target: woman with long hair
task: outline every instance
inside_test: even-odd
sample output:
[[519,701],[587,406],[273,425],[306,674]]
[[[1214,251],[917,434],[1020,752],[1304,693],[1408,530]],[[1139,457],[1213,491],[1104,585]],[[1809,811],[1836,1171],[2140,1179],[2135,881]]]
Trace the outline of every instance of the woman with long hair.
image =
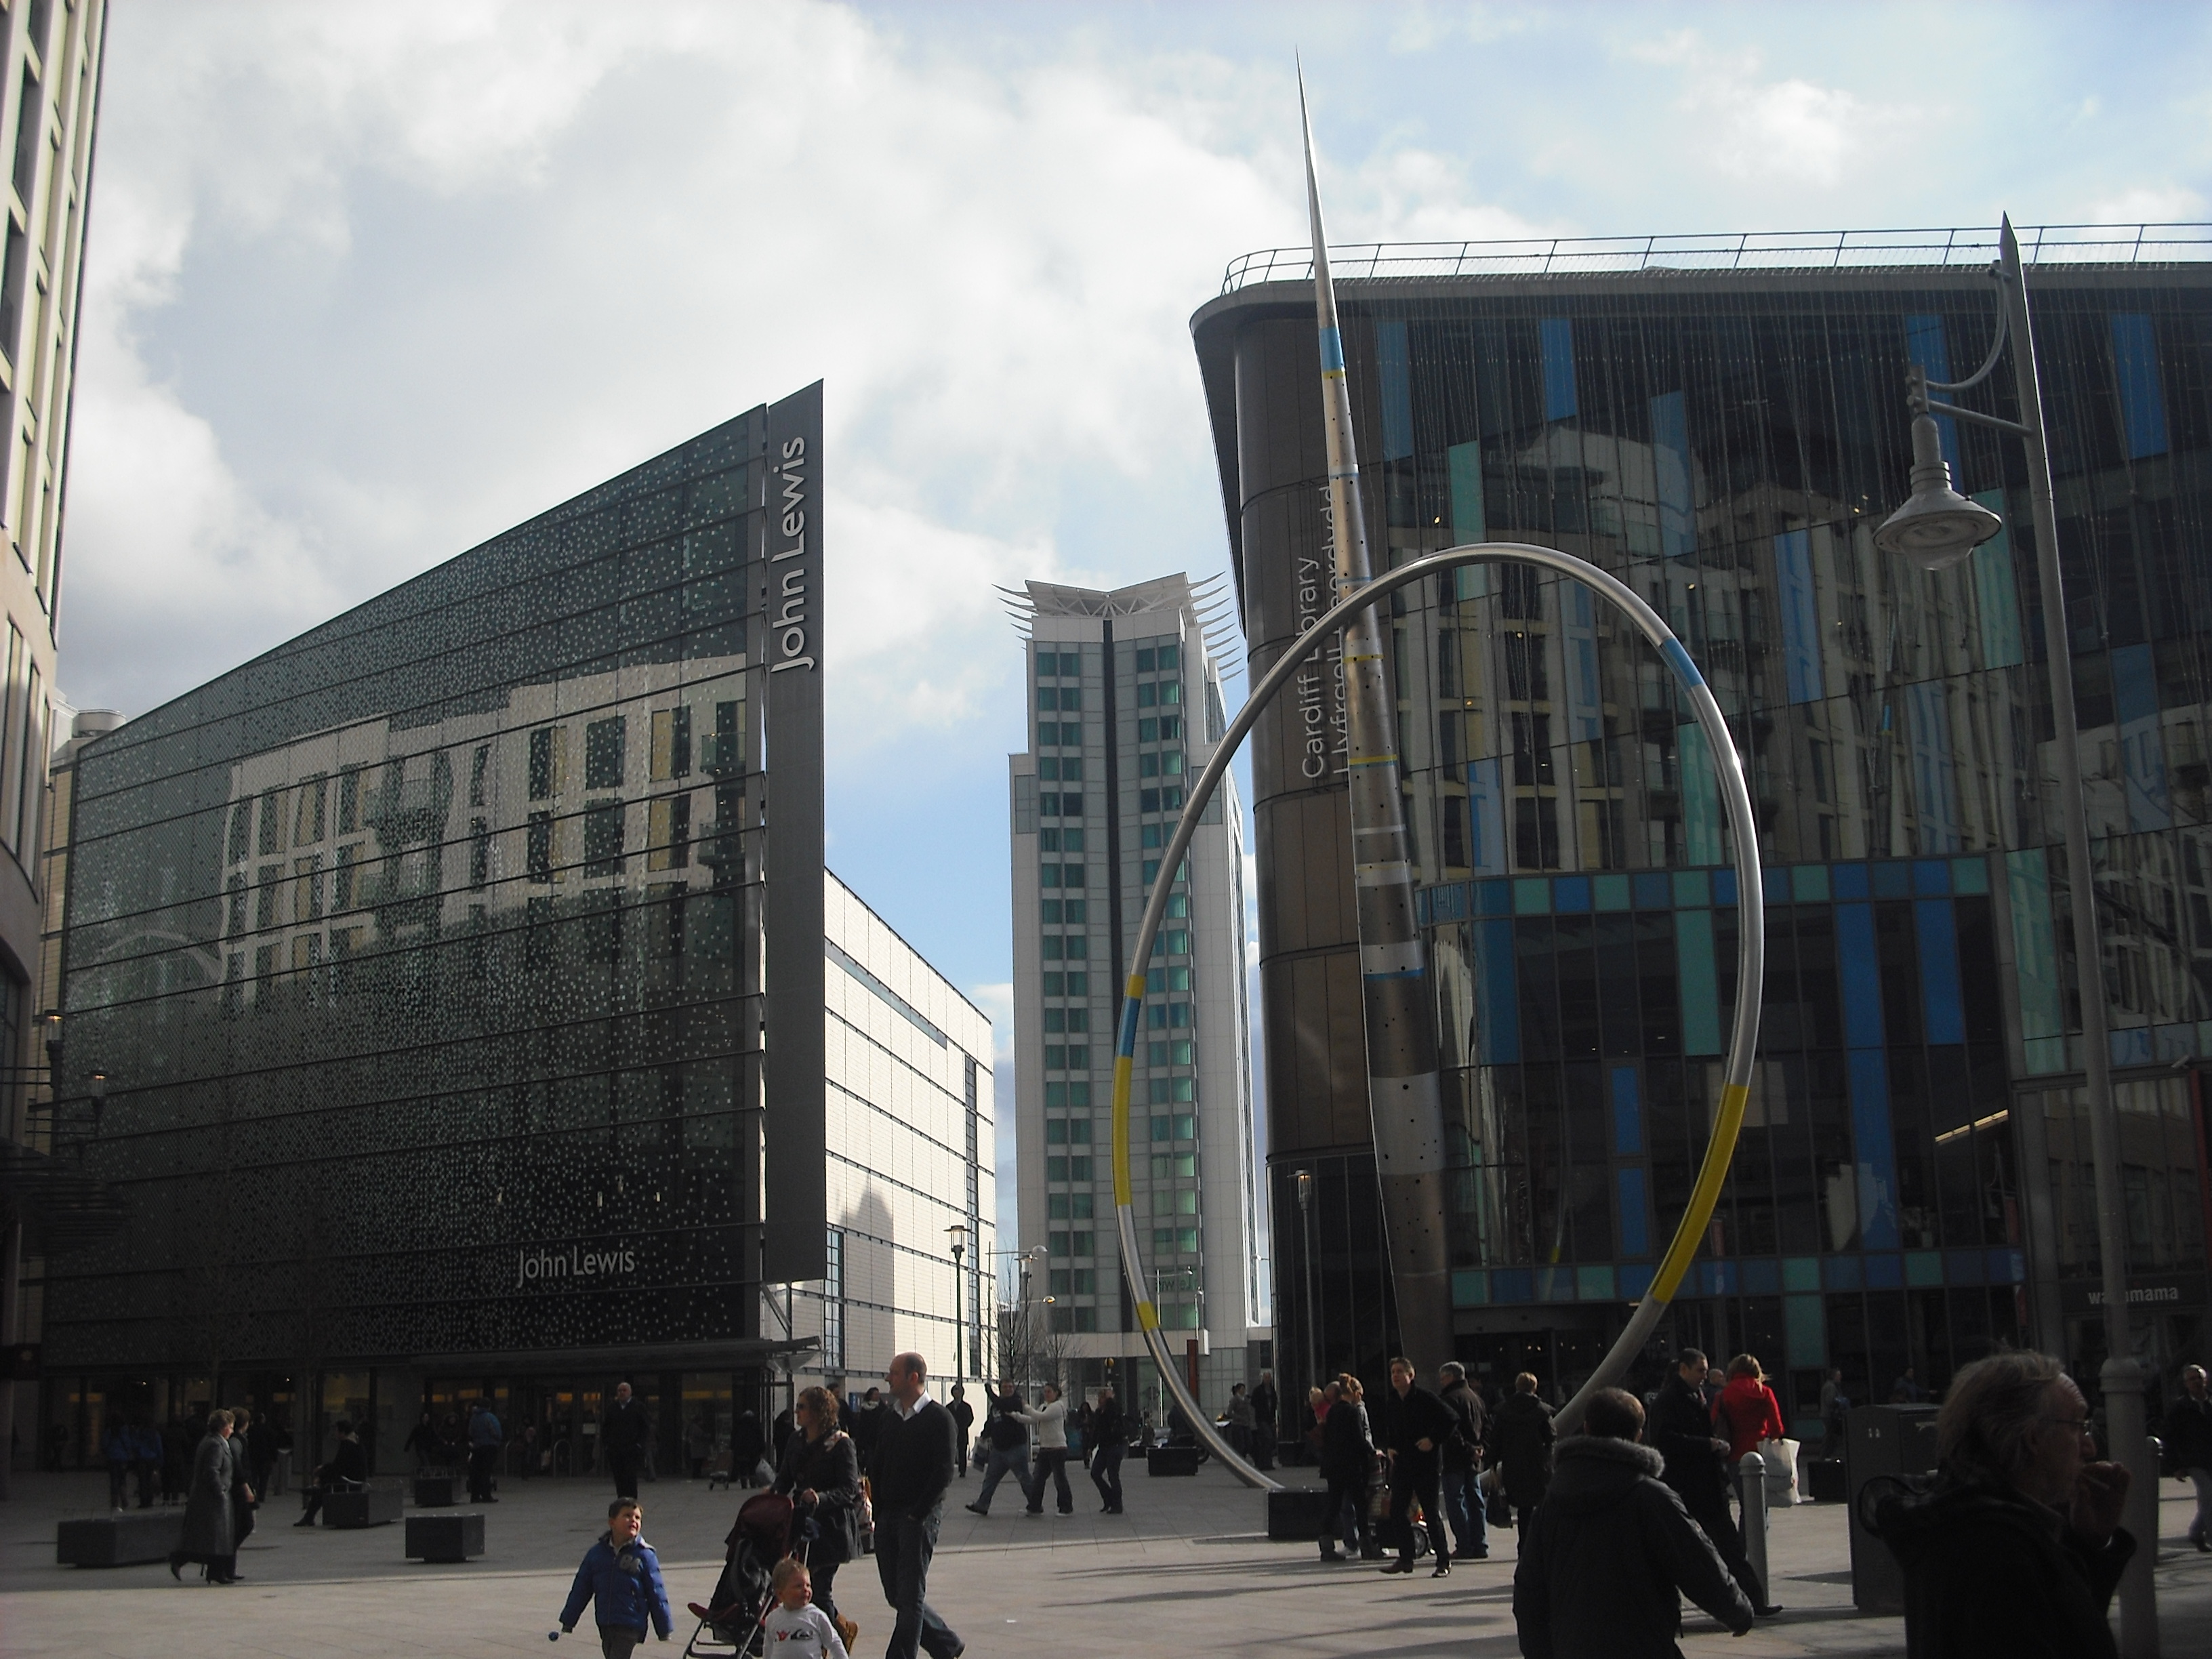
[[[1335,1547],[1340,1532],[1356,1559],[1365,1549],[1368,1540],[1367,1494],[1374,1470],[1375,1449],[1361,1381],[1347,1372],[1336,1381],[1337,1398],[1328,1407],[1322,1425],[1322,1472],[1328,1484],[1327,1515],[1320,1541],[1321,1560],[1341,1560]],[[1344,1520],[1348,1507],[1351,1521]]]
[[[794,1410],[794,1431],[785,1448],[771,1491],[792,1498],[799,1522],[813,1523],[808,1560],[815,1603],[845,1632],[849,1621],[840,1619],[832,1589],[838,1568],[861,1553],[860,1473],[854,1442],[839,1425],[837,1403],[826,1388],[813,1385],[799,1394]],[[848,1649],[854,1638],[844,1634]]]

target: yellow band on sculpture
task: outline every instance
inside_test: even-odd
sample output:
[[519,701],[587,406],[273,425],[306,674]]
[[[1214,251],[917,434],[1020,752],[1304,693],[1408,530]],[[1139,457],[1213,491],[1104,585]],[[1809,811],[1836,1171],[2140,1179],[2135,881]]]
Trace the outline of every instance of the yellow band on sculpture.
[[1694,1258],[1710,1221],[1729,1170],[1747,1103],[1748,1090],[1742,1085],[1723,1085],[1712,1137],[1688,1206],[1652,1285],[1653,1293],[1662,1302],[1671,1301]]

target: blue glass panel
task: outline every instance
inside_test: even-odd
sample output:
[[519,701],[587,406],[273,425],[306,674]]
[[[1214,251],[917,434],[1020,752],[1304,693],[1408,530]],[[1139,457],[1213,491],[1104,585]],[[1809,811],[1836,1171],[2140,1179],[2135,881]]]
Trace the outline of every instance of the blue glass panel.
[[2160,730],[2158,691],[2151,645],[2144,644],[2112,649],[2111,659],[2115,710],[2126,781],[2126,793],[2130,828],[2138,832],[2171,828],[2172,821]]
[[1475,921],[1469,926],[1476,981],[1474,1048],[1480,1064],[1517,1064],[1521,1059],[1518,1027],[1519,1006],[1513,924],[1509,919]]
[[1904,898],[1911,896],[1910,866],[1901,862],[1882,862],[1871,866],[1873,896],[1878,898]]
[[1785,867],[1766,866],[1761,870],[1762,891],[1768,904],[1784,904],[1792,902],[1790,872]]
[[1783,1282],[1786,1291],[1808,1291],[1820,1290],[1821,1283],[1820,1257],[1793,1257],[1783,1261]]
[[1926,681],[1905,686],[1904,697],[1911,747],[1913,811],[1919,848],[1925,851],[1948,853],[1960,850],[1961,836],[1955,766],[1946,684],[1940,681]]
[[1545,420],[1572,419],[1578,412],[1571,320],[1560,318],[1547,318],[1540,321],[1540,339],[1545,401]]
[[1832,886],[1833,896],[1838,900],[1856,899],[1863,900],[1870,896],[1869,867],[1863,864],[1839,864],[1833,866],[1832,872]]
[[1578,1301],[1611,1301],[1617,1297],[1614,1269],[1611,1265],[1588,1265],[1578,1267],[1576,1276],[1576,1292]]
[[2167,424],[2160,382],[2155,337],[2151,319],[2148,314],[2116,313],[2110,319],[2115,373],[2129,456],[2134,460],[2166,453],[2168,449]]
[[1796,902],[1826,902],[1831,896],[1827,867],[1822,865],[1799,866],[1790,872],[1791,880],[1790,897]]
[[[1481,449],[1479,441],[1449,446],[1447,453],[1452,537],[1455,545],[1478,543],[1487,539]],[[1482,597],[1490,592],[1490,568],[1468,565],[1454,572],[1455,599],[1464,599]]]
[[1825,1304],[1819,1295],[1789,1296],[1784,1303],[1786,1362],[1793,1369],[1824,1368],[1827,1363],[1825,1340]]
[[2025,1280],[2024,1253],[2017,1249],[2000,1248],[1987,1251],[1988,1280],[1994,1285],[2019,1284]]
[[1781,1288],[1780,1262],[1775,1258],[1747,1258],[1738,1263],[1741,1293],[1749,1296],[1769,1296],[1779,1294]]
[[1698,908],[1711,903],[1709,872],[1700,869],[1676,871],[1672,876],[1673,902],[1676,908]]
[[1534,1270],[1534,1300],[1541,1303],[1571,1301],[1575,1298],[1575,1275],[1573,1267],[1550,1262]]
[[[1979,631],[1982,668],[1994,668],[2021,665],[2025,659],[2014,566],[2008,528],[2001,528],[1996,536],[1974,550],[1972,565],[1972,582]],[[2003,490],[1977,491],[1972,499],[2002,517],[2006,506]]]
[[1478,884],[1475,889],[1474,909],[1475,914],[1488,916],[1507,915],[1511,914],[1511,884],[1504,880],[1489,880]]
[[1821,634],[1809,549],[1809,532],[1797,529],[1775,536],[1773,545],[1787,697],[1791,703],[1815,702],[1825,698]]
[[1415,923],[1418,927],[1426,928],[1433,924],[1435,918],[1435,905],[1432,890],[1418,890],[1414,897]]
[[1947,1283],[1956,1285],[1978,1285],[1985,1281],[1985,1253],[1979,1249],[1954,1249],[1945,1254],[1944,1276]]
[[[2045,850],[2036,848],[2007,854],[2006,870],[2022,1036],[2027,1042],[2063,1037],[2063,1002]],[[2055,1066],[2031,1068],[2039,1071],[2064,1069],[2063,1053]]]
[[1467,766],[1468,808],[1473,840],[1469,868],[1480,871],[1502,872],[1511,867],[1504,827],[1505,793],[1502,777],[1502,762],[1495,757],[1470,761]]
[[1931,1250],[1909,1251],[1905,1257],[1905,1277],[1907,1286],[1920,1288],[1940,1286],[1943,1282],[1943,1262],[1941,1252]]
[[1666,872],[1640,872],[1633,878],[1634,903],[1638,909],[1654,909],[1671,908],[1670,880]]
[[1616,1173],[1620,1226],[1620,1254],[1630,1258],[1650,1255],[1646,1173],[1641,1167],[1620,1169]]
[[1649,1291],[1656,1269],[1651,1265],[1624,1265],[1619,1267],[1617,1273],[1619,1292],[1623,1300],[1639,1301]]
[[1893,1254],[1879,1255],[1870,1254],[1864,1257],[1865,1287],[1870,1291],[1904,1288],[1903,1257]]
[[1965,1038],[1959,961],[1953,906],[1948,900],[1917,900],[1914,906],[1927,1041],[1930,1044],[1964,1043]]
[[1986,859],[1978,857],[1953,860],[1951,869],[1952,891],[1960,896],[1985,895],[1990,891],[1989,866]]
[[1528,1303],[1534,1297],[1534,1279],[1530,1268],[1495,1268],[1491,1271],[1491,1297],[1495,1303]]
[[1383,461],[1410,458],[1413,453],[1413,434],[1407,323],[1402,320],[1385,320],[1376,323],[1378,386],[1380,396]]
[[1623,1156],[1640,1155],[1644,1150],[1639,1087],[1636,1066],[1624,1065],[1612,1067],[1611,1075],[1614,1154]]
[[1835,1255],[1820,1258],[1825,1287],[1831,1291],[1850,1291],[1863,1288],[1863,1259],[1856,1255]]
[[1871,1249],[1893,1249],[1899,1243],[1894,1151],[1885,1053],[1879,1049],[1853,1049],[1848,1055],[1851,1117],[1856,1180],[1857,1216],[1862,1245]]
[[1684,861],[1695,866],[1717,866],[1723,860],[1723,814],[1710,744],[1701,726],[1692,722],[1677,727],[1678,772],[1683,815]]
[[[1907,361],[1922,365],[1931,380],[1941,382],[1952,380],[1945,327],[1942,316],[1931,314],[1910,314],[1905,319]],[[1940,414],[1936,417],[1942,437],[1943,454],[1955,479],[1960,476],[1960,460],[1955,419]]]
[[1586,877],[1559,877],[1553,883],[1553,907],[1559,913],[1573,914],[1587,913],[1590,908],[1590,884]]
[[1676,391],[1650,399],[1650,409],[1659,520],[1661,556],[1674,558],[1689,554],[1695,547],[1692,459],[1686,428],[1685,393]]
[[1452,1273],[1452,1304],[1456,1308],[1482,1306],[1489,1301],[1488,1271],[1480,1269],[1460,1269]]
[[1631,879],[1626,874],[1608,874],[1595,877],[1593,883],[1595,908],[1601,912],[1626,911],[1631,908]]
[[1950,871],[1948,863],[1943,860],[1923,860],[1916,861],[1913,866],[1913,884],[1916,895],[1925,897],[1943,896],[1950,892]]
[[1885,1041],[1879,966],[1870,908],[1866,904],[1837,905],[1835,914],[1846,1044],[1852,1048],[1877,1048]]
[[1684,1053],[1686,1056],[1722,1054],[1719,1003],[1715,969],[1712,920],[1710,909],[1687,909],[1678,912],[1675,928],[1678,963],[1678,989],[1683,1024]]
[[1732,867],[1715,869],[1711,873],[1711,881],[1714,905],[1723,907],[1734,906],[1737,902],[1736,873]]
[[2112,1030],[2109,1035],[2112,1062],[2114,1066],[2135,1066],[2153,1064],[2154,1049],[2151,1030],[2147,1025]]

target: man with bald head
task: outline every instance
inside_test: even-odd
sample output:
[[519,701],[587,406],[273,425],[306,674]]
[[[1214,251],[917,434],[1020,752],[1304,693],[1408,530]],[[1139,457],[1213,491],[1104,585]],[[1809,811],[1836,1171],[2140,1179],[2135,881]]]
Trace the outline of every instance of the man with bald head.
[[957,1468],[957,1428],[947,1409],[927,1396],[926,1363],[920,1353],[904,1352],[892,1358],[884,1376],[890,1403],[884,1412],[870,1468],[876,1527],[876,1559],[884,1593],[896,1615],[885,1659],[915,1659],[919,1650],[936,1659],[957,1659],[965,1644],[927,1602],[927,1574],[941,1523],[944,1499]]

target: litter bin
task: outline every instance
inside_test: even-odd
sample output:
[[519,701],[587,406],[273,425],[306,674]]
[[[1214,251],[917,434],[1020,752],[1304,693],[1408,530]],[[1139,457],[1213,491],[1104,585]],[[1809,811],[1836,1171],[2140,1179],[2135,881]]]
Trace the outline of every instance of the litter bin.
[[1869,1405],[1851,1409],[1846,1440],[1850,1540],[1854,1605],[1863,1612],[1899,1615],[1904,1612],[1903,1571],[1885,1543],[1865,1528],[1861,1514],[1861,1498],[1869,1485],[1882,1478],[1930,1474],[1936,1468],[1936,1407],[1925,1405]]

